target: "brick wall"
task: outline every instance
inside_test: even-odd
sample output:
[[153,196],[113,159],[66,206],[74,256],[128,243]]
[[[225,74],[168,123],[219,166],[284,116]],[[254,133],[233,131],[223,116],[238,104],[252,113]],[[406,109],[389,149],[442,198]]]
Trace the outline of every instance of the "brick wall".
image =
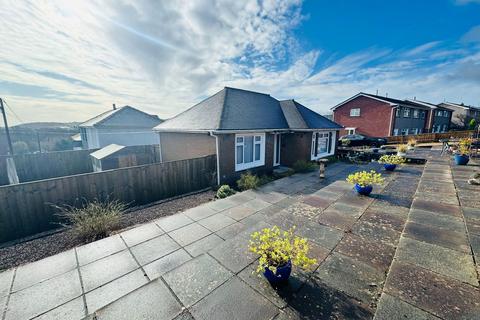
[[[390,128],[390,124],[392,117],[392,108],[389,104],[373,99],[361,96],[359,96],[334,110],[334,121],[345,127],[352,127],[356,128],[356,133],[364,134],[368,136],[378,137],[382,137],[391,135]],[[350,110],[353,108],[360,108],[360,117],[350,117]],[[346,130],[341,130],[340,135],[346,135]]]

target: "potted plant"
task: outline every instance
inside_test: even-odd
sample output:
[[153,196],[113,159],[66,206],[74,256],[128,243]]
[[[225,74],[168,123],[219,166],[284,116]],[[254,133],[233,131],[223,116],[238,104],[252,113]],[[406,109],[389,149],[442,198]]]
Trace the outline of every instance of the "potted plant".
[[271,228],[265,228],[258,232],[252,233],[249,248],[250,251],[260,256],[257,272],[262,272],[267,280],[273,285],[277,285],[287,281],[291,273],[292,265],[294,265],[305,269],[316,263],[316,260],[308,257],[309,247],[306,239],[294,235],[294,227],[287,231],[283,231],[276,225]]
[[346,180],[350,183],[354,185],[356,192],[362,195],[368,196],[372,192],[374,184],[379,184],[383,183],[384,179],[382,178],[381,174],[373,170],[369,172],[365,171],[360,171],[349,175]]
[[417,142],[414,138],[410,138],[407,143],[407,149],[410,150],[414,150]]
[[467,165],[469,161],[469,154],[471,145],[473,141],[472,139],[468,138],[464,138],[459,141],[458,147],[455,151],[454,159],[456,164],[459,165]]
[[397,155],[383,155],[379,160],[378,162],[384,165],[385,170],[390,171],[394,171],[397,165],[398,165],[405,162],[405,158],[401,157]]
[[397,148],[397,155],[403,157],[405,157],[408,149],[408,145],[399,145]]

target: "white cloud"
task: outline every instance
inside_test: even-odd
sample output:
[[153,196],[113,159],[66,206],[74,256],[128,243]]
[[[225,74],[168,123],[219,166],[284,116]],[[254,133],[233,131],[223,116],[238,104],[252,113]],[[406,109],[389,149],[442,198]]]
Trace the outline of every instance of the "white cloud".
[[0,46],[0,96],[4,96],[20,117],[27,121],[82,121],[108,108],[113,103],[120,105],[129,104],[164,117],[172,116],[225,86],[232,86],[270,93],[277,98],[293,98],[320,112],[327,112],[330,107],[360,91],[385,93],[400,98],[416,98],[439,103],[444,99],[476,104],[480,101],[480,94],[477,89],[480,82],[480,58],[470,43],[463,42],[449,47],[444,42],[431,42],[399,51],[382,48],[371,48],[342,57],[330,56],[320,49],[304,50],[291,32],[302,24],[301,0],[235,1],[198,0],[194,1],[112,0],[101,5],[92,1],[34,1],[28,4],[12,1],[3,5],[2,24],[0,38],[5,45]]

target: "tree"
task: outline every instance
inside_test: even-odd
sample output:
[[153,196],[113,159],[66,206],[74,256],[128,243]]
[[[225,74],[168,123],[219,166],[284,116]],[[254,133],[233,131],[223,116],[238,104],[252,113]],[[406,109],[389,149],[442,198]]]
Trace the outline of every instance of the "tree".
[[468,124],[470,130],[474,130],[477,124],[476,120],[472,118],[469,122],[469,126]]
[[73,148],[73,141],[72,141],[69,139],[63,139],[61,140],[56,142],[54,149],[54,151],[59,151],[72,150]]

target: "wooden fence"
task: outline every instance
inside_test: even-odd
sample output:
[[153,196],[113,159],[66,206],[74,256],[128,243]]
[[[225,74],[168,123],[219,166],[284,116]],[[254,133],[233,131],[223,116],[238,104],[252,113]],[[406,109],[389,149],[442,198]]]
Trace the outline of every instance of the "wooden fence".
[[442,139],[459,138],[464,138],[471,137],[475,134],[473,130],[468,130],[464,131],[453,131],[442,133],[427,133],[414,135],[392,136],[387,137],[387,144],[403,144],[407,143],[409,139],[415,139],[419,143],[432,142],[436,142]]
[[[52,152],[32,154],[15,155],[14,159],[18,177],[20,182],[26,182],[47,179],[64,176],[93,172],[92,162],[89,155],[98,149],[90,150],[76,150]],[[5,163],[7,156],[0,156],[0,185],[9,184]]]
[[210,187],[215,182],[216,162],[216,155],[211,155],[205,157],[110,170],[101,172],[76,175],[6,186],[0,186],[0,243],[46,231],[58,227],[58,217],[54,214],[58,211],[52,205],[70,205],[77,206],[87,201],[98,199],[117,199],[133,206],[146,204],[163,199]]

